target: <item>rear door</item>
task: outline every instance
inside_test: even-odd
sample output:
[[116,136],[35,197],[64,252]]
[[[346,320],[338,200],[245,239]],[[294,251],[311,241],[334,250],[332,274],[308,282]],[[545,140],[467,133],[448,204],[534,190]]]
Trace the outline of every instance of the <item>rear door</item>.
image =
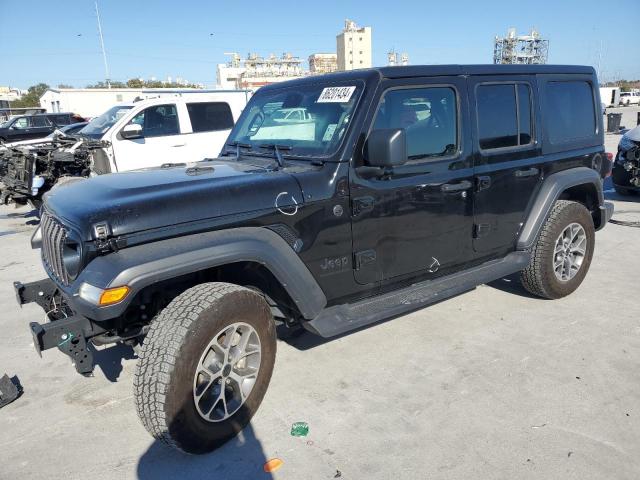
[[375,129],[404,128],[407,139],[407,162],[382,175],[373,173],[362,158],[355,157],[350,176],[352,205],[352,226],[355,280],[361,284],[394,283],[410,277],[429,278],[456,269],[471,256],[472,202],[472,169],[467,110],[466,83],[462,76],[403,80],[391,80],[383,82],[377,97],[377,107],[372,114],[371,128],[364,135]]
[[118,133],[113,137],[113,148],[116,166],[118,171],[125,171],[160,166],[165,163],[178,163],[187,161],[184,148],[186,144],[185,136],[180,134],[180,125],[176,103],[169,103],[158,105],[152,105],[137,113],[126,125],[133,124],[138,124],[142,126],[142,137],[134,139],[125,139]]
[[536,128],[538,113],[535,77],[510,77],[508,81],[501,77],[469,77],[470,101],[474,110],[474,146],[476,150],[474,171],[476,192],[474,202],[474,234],[473,247],[478,257],[502,255],[514,247],[517,234],[524,220],[528,206],[540,182],[542,158]]
[[217,158],[234,124],[234,120],[230,106],[227,102],[219,101],[212,101],[210,102],[186,102],[186,107],[191,127],[191,133],[187,135],[187,150],[191,161],[199,161],[205,158]]
[[32,133],[31,138],[37,138],[44,137],[48,135],[55,130],[55,126],[46,116],[42,115],[42,116],[39,115],[31,117],[31,129]]

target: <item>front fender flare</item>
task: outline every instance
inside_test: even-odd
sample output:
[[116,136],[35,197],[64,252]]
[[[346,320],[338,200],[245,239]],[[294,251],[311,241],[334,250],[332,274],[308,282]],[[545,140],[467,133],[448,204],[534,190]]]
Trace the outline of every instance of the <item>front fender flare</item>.
[[327,303],[325,295],[304,263],[287,243],[274,232],[266,228],[254,227],[242,227],[228,230],[208,232],[174,238],[128,248],[94,259],[82,272],[76,284],[86,282],[102,289],[126,285],[132,290],[126,300],[118,304],[105,307],[96,307],[75,296],[73,303],[77,310],[95,320],[104,320],[117,317],[125,311],[129,302],[143,288],[158,282],[209,268],[237,262],[249,261],[262,264],[274,275],[293,300],[304,318],[315,318]]

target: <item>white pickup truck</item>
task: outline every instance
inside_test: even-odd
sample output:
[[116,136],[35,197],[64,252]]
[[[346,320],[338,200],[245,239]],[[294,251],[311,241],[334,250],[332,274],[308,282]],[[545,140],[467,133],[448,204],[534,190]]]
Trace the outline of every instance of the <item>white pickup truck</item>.
[[116,105],[92,120],[80,131],[70,136],[61,134],[38,142],[20,142],[0,146],[0,203],[29,203],[39,205],[43,194],[55,185],[73,177],[85,177],[161,166],[165,164],[188,163],[218,156],[231,130],[251,95],[249,90],[180,93]]
[[167,163],[198,161],[208,157],[214,157],[218,155],[229,133],[250,97],[250,91],[222,91],[214,93],[188,93],[143,100],[138,102],[118,104],[94,119],[79,132],[79,136],[110,143],[108,147],[103,147],[109,160],[111,173],[158,166]]

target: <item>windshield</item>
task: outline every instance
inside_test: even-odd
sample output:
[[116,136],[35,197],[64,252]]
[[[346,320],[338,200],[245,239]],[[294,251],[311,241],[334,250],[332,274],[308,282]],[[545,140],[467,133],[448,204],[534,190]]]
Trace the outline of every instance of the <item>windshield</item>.
[[[355,106],[363,88],[360,82],[352,82],[346,85],[325,84],[321,85],[298,86],[257,92],[252,98],[229,137],[229,144],[239,143],[251,148],[253,152],[268,154],[266,150],[259,148],[266,145],[275,145],[286,148],[285,156],[328,156],[335,152],[346,132],[354,113]],[[229,152],[236,151],[228,147]]]
[[100,139],[118,120],[124,116],[126,112],[134,107],[131,106],[116,106],[106,111],[106,112],[92,120],[82,129],[78,133],[81,135],[95,139]]

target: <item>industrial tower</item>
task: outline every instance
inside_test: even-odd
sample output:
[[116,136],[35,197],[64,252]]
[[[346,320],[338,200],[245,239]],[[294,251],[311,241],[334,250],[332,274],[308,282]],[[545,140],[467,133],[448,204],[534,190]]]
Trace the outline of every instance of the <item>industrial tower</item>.
[[493,64],[546,64],[548,55],[548,49],[549,41],[540,37],[540,34],[534,29],[527,35],[516,35],[516,28],[509,28],[506,37],[502,37],[496,36],[494,43],[494,53]]

